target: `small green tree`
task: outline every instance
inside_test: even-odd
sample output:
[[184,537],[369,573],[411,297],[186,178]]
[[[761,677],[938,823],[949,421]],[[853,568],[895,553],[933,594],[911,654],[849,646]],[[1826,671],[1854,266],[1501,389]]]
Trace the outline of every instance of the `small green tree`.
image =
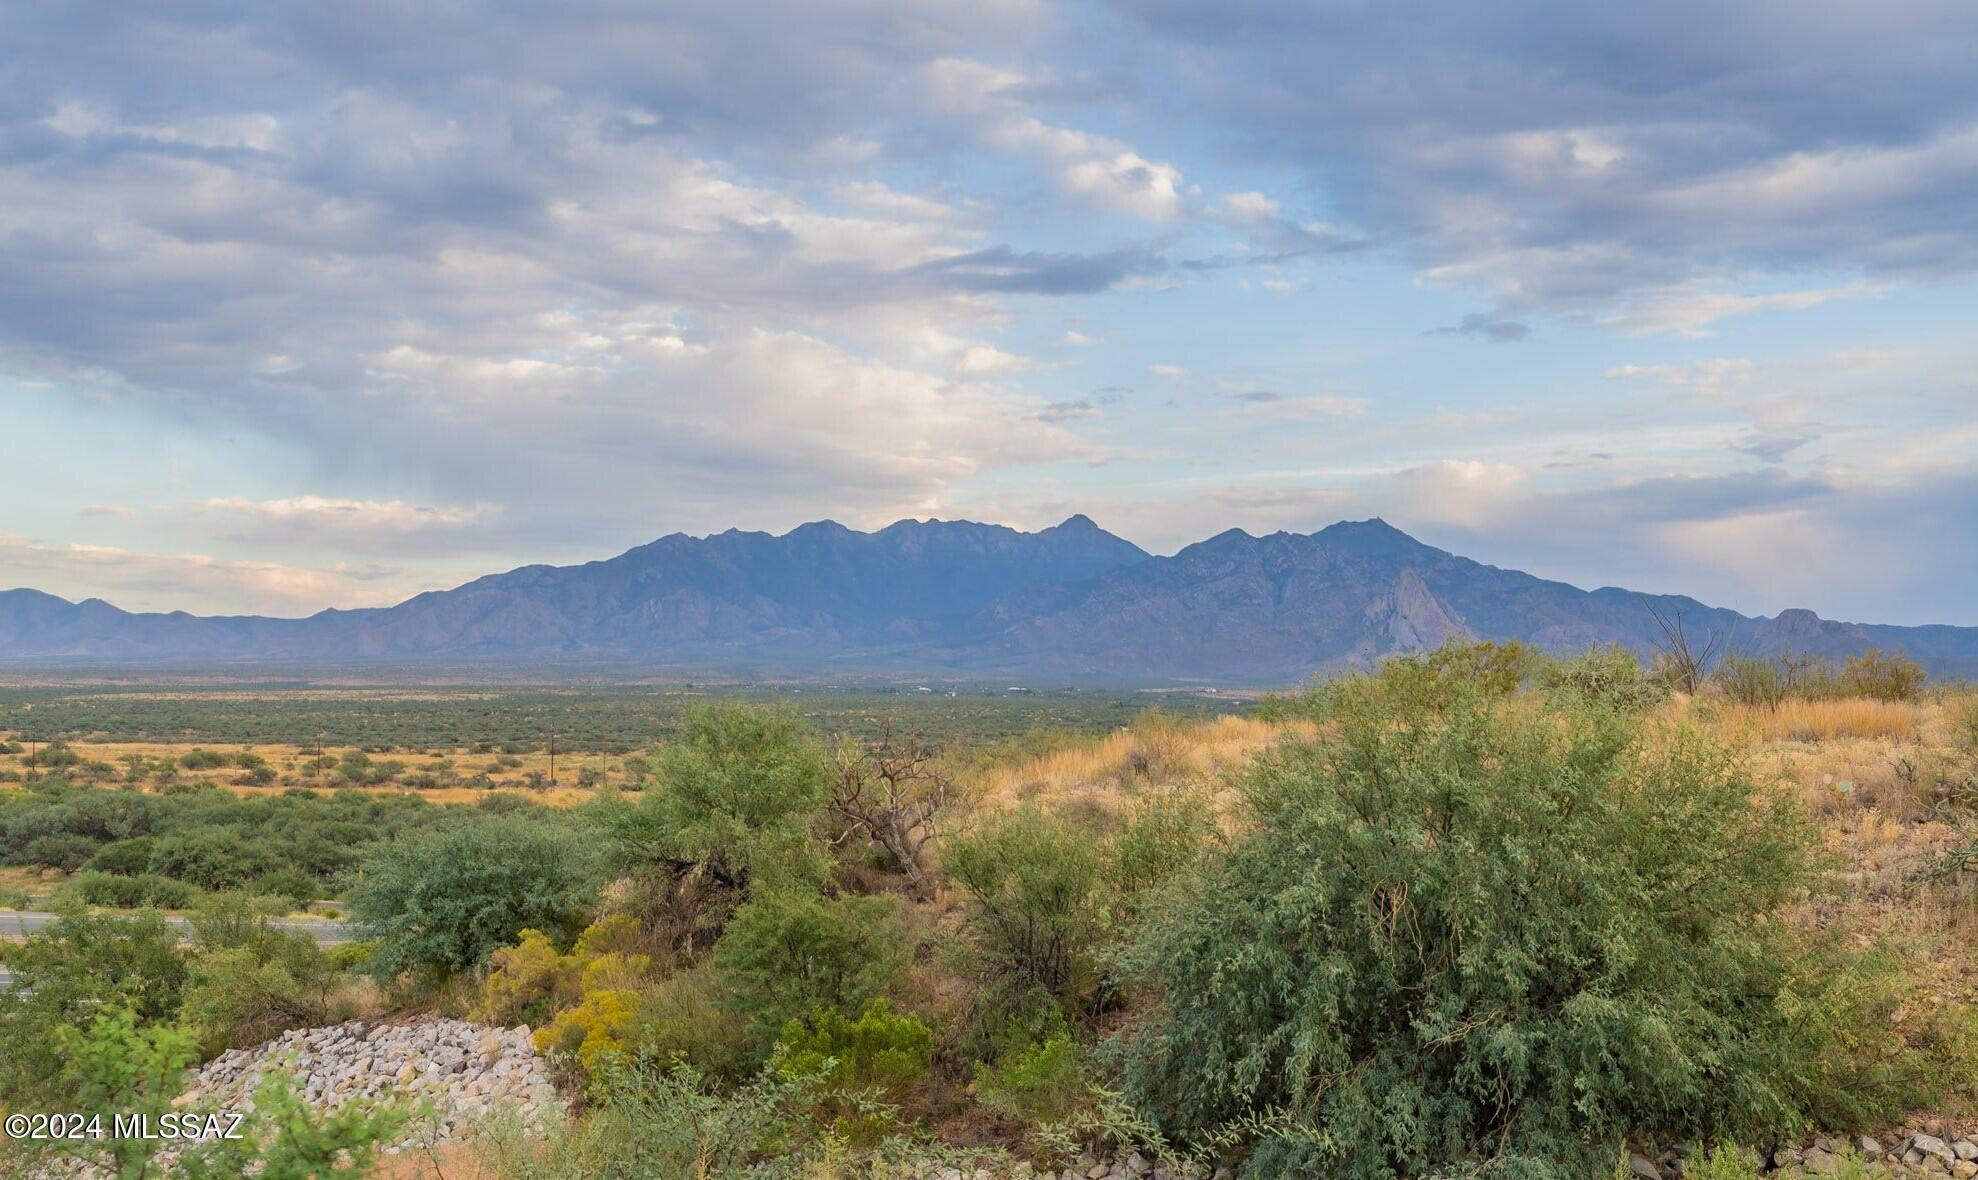
[[171,1024],[142,1024],[130,1006],[114,1004],[97,1011],[84,1026],[63,1025],[53,1031],[62,1066],[53,1084],[62,1095],[64,1110],[101,1117],[105,1136],[60,1143],[55,1150],[106,1166],[118,1176],[142,1176],[163,1143],[155,1137],[118,1135],[117,1116],[138,1115],[154,1123],[172,1110],[186,1071],[196,1057],[190,1037]]
[[365,846],[348,893],[352,917],[378,945],[368,968],[381,981],[409,971],[450,974],[478,967],[496,949],[515,941],[524,929],[535,928],[566,940],[580,930],[599,889],[599,880],[591,844],[569,827],[545,816],[476,814]]
[[637,802],[609,801],[599,811],[599,820],[621,866],[675,878],[697,876],[724,887],[741,889],[757,876],[804,880],[821,879],[824,861],[809,831],[813,815],[825,801],[832,773],[821,748],[790,712],[734,703],[695,709],[686,716],[679,742],[662,748],[656,756],[656,789],[645,792]]
[[1903,654],[1874,650],[1849,658],[1842,674],[1844,688],[1851,694],[1889,701],[1909,701],[1917,698],[1927,679],[1926,671],[1917,661]]
[[733,916],[714,948],[713,961],[728,989],[732,1008],[752,1022],[765,1049],[789,1020],[815,1011],[852,1012],[887,986],[908,959],[895,903],[889,898],[850,896],[828,899],[801,887],[759,889]]
[[1775,710],[1788,696],[1788,684],[1784,669],[1780,662],[1768,658],[1736,655],[1728,655],[1718,666],[1712,675],[1712,680],[1724,694],[1725,699],[1735,704]]
[[956,837],[944,851],[943,862],[950,876],[968,893],[971,903],[968,918],[974,950],[985,972],[1002,987],[1015,991],[1036,988],[1070,1010],[1082,1011],[1093,999],[1100,982],[1098,952],[1106,919],[1100,897],[1101,862],[1088,833],[1034,808],[1025,808],[989,819]]

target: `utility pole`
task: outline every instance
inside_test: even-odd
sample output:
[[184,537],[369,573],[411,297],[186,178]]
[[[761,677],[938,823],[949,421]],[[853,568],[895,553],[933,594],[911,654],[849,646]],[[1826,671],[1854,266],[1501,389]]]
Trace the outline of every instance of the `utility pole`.
[[548,746],[549,758],[549,778],[551,786],[556,784],[555,761],[555,732],[552,728],[549,732]]

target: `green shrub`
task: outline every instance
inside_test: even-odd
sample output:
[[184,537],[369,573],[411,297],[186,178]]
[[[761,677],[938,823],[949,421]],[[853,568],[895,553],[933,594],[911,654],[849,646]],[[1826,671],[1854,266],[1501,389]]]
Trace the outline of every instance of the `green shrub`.
[[1598,706],[1625,711],[1648,709],[1666,696],[1665,688],[1650,677],[1635,654],[1617,646],[1587,650],[1565,659],[1547,663],[1541,678],[1547,691]]
[[512,1126],[493,1128],[487,1144],[494,1172],[508,1180],[574,1180],[690,1177],[717,1180],[826,1174],[806,1171],[818,1154],[810,1130],[811,1085],[808,1079],[786,1080],[769,1071],[741,1088],[716,1088],[690,1068],[647,1060],[619,1065],[588,1116],[543,1133]]
[[1121,905],[1137,908],[1139,900],[1159,893],[1187,875],[1214,851],[1220,839],[1212,801],[1200,791],[1174,790],[1140,799],[1131,805],[1123,823],[1101,843],[1099,851],[1100,873],[1104,886]]
[[1725,658],[1713,672],[1712,679],[1730,703],[1753,707],[1775,708],[1787,698],[1789,689],[1786,673],[1779,662],[1765,658],[1732,655]]
[[281,867],[273,852],[256,844],[242,833],[224,830],[198,830],[158,839],[148,870],[194,884],[203,889],[218,891],[239,889],[258,877]]
[[27,910],[33,907],[33,899],[29,893],[24,890],[10,887],[0,887],[0,910]]
[[128,1006],[114,1003],[53,1029],[53,1046],[60,1062],[59,1073],[48,1080],[47,1092],[61,1095],[58,1109],[101,1117],[105,1136],[47,1145],[41,1156],[62,1155],[92,1163],[118,1176],[142,1176],[163,1144],[155,1137],[119,1134],[116,1116],[142,1115],[154,1122],[173,1109],[173,1101],[195,1056],[187,1035],[168,1023],[143,1023]]
[[915,1015],[894,1015],[883,998],[870,1001],[855,1020],[833,1011],[818,1011],[807,1021],[791,1020],[782,1033],[773,1061],[778,1075],[792,1082],[809,1082],[815,1096],[809,1117],[815,1122],[830,1124],[834,1137],[859,1147],[868,1147],[896,1129],[895,1106],[917,1087],[932,1060],[932,1033]]
[[327,945],[324,950],[330,968],[339,973],[354,971],[365,965],[377,951],[375,945],[366,940],[347,940]]
[[599,886],[590,843],[563,824],[538,816],[475,814],[365,847],[348,898],[353,919],[377,945],[369,969],[381,981],[409,971],[448,975],[476,968],[497,948],[515,941],[523,929],[536,928],[567,940],[580,929]]
[[1761,1180],[1764,1174],[1751,1147],[1732,1143],[1720,1143],[1705,1153],[1699,1153],[1686,1162],[1682,1173],[1685,1180]]
[[208,770],[228,766],[232,760],[227,754],[195,747],[178,756],[178,764],[186,770]]
[[0,957],[14,978],[14,986],[0,991],[0,1084],[0,1106],[54,1110],[67,1109],[59,1083],[65,1065],[55,1031],[64,1026],[84,1027],[98,1012],[127,1007],[140,1022],[168,1020],[177,1012],[187,973],[177,931],[158,915],[117,916],[64,908],[54,922],[11,947],[0,943]]
[[1905,655],[1874,650],[1847,659],[1842,675],[1842,684],[1849,694],[1889,701],[1911,701],[1918,697],[1927,678],[1922,665]]
[[129,909],[147,907],[166,909],[181,909],[191,905],[198,896],[198,891],[184,882],[154,874],[123,876],[86,870],[64,885],[62,889],[76,895],[84,904]]
[[1430,675],[1443,682],[1464,684],[1489,695],[1507,696],[1519,690],[1540,668],[1544,658],[1536,649],[1514,640],[1504,642],[1452,639],[1424,656],[1417,657]]
[[294,909],[302,909],[323,896],[322,887],[315,878],[293,866],[283,866],[259,877],[251,883],[254,892],[268,896],[278,896],[288,901]]
[[[1537,650],[1516,641],[1501,643],[1452,639],[1431,652],[1399,654],[1387,658],[1375,677],[1410,708],[1436,709],[1454,695],[1478,693],[1498,697],[1509,696],[1546,668],[1544,658]],[[1366,677],[1351,675],[1338,678],[1321,678],[1306,692],[1284,697],[1269,696],[1260,702],[1255,715],[1270,721],[1325,719],[1331,715],[1337,692]]]
[[[1259,761],[1242,784],[1247,830],[1218,871],[1147,930],[1129,963],[1156,988],[1160,1009],[1124,1052],[1129,1092],[1170,1131],[1192,1137],[1275,1111],[1281,1123],[1256,1146],[1250,1176],[1320,1173],[1368,1180],[1471,1166],[1479,1152],[1512,1175],[1556,1178],[1593,1174],[1596,1146],[1635,1136],[1659,1140],[1746,1135],[1798,1125],[1820,1080],[1791,1066],[1807,1046],[1782,994],[1796,978],[1822,975],[1771,917],[1813,879],[1810,837],[1792,815],[1757,795],[1745,767],[1691,732],[1661,730],[1615,710],[1455,693],[1435,712],[1418,709],[1418,685],[1379,677],[1345,686],[1334,698],[1337,730],[1287,744]],[[1893,1116],[1903,1096],[1870,1087],[1857,1101]]]
[[288,909],[284,900],[236,893],[208,896],[191,916],[196,947],[180,1016],[208,1054],[264,1042],[286,1029],[333,1022],[331,996],[339,981],[339,969],[309,935],[276,926],[273,920]]
[[711,965],[705,964],[676,972],[639,996],[628,1038],[637,1056],[669,1066],[686,1065],[702,1076],[726,1083],[745,1077],[755,1060],[755,1045],[747,1016],[724,1002],[718,977]]
[[149,872],[156,842],[153,837],[143,836],[113,842],[98,848],[84,867],[89,870],[131,876]]
[[993,982],[1014,993],[1035,988],[1071,1010],[1082,1011],[1094,998],[1100,984],[1097,955],[1105,919],[1100,899],[1101,862],[1088,833],[1031,807],[988,819],[952,840],[942,856],[947,872],[972,900],[967,919],[978,964]]
[[825,862],[809,832],[812,816],[825,800],[830,778],[829,765],[820,746],[790,712],[733,704],[694,709],[686,716],[679,742],[660,749],[656,759],[656,787],[633,802],[620,800],[601,805],[598,819],[623,867],[675,878],[691,875],[727,888],[741,889],[759,875],[780,881],[821,881]]
[[1061,1029],[1041,1041],[1009,1053],[993,1064],[979,1067],[976,1077],[976,1094],[985,1105],[1031,1126],[1069,1121],[1090,1106],[1094,1094],[1086,1077],[1081,1046],[1068,1032]]
[[39,836],[26,841],[21,849],[8,858],[10,863],[56,869],[66,873],[78,871],[92,858],[100,846],[98,842],[85,835],[62,832]]
[[787,1078],[814,1078],[830,1091],[871,1091],[896,1102],[917,1087],[932,1061],[932,1032],[913,1014],[894,1014],[884,998],[873,998],[854,1019],[832,1010],[817,1010],[806,1020],[792,1019],[784,1029],[777,1045],[777,1071]]
[[1960,1006],[1938,1007],[1902,969],[1902,951],[1881,946],[1864,953],[1849,950],[1837,932],[1824,932],[1786,962],[1777,1004],[1789,1020],[1791,1039],[1781,1054],[1781,1080],[1791,1085],[1811,1125],[1832,1129],[1874,1125],[1888,1118],[1892,1108],[1922,1109],[1956,1097],[1978,1097],[1978,1026],[1969,1010]]
[[850,896],[828,899],[802,887],[761,889],[736,911],[714,948],[713,959],[734,1010],[749,1017],[765,1049],[789,1020],[818,1009],[840,1013],[854,1011],[885,988],[908,959],[896,905],[890,898]]
[[330,992],[337,977],[328,960],[307,935],[283,932],[260,947],[221,948],[206,952],[195,960],[183,1003],[182,1020],[207,1054],[259,1044],[289,1029],[331,1023]]

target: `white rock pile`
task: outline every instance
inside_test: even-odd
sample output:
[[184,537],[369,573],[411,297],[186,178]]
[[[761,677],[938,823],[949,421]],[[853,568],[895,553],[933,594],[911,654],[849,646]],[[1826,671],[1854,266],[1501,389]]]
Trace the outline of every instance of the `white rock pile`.
[[254,1091],[271,1071],[286,1074],[303,1100],[320,1109],[333,1109],[355,1098],[430,1101],[436,1118],[418,1130],[421,1142],[445,1141],[476,1119],[497,1111],[511,1112],[530,1125],[563,1114],[563,1107],[544,1065],[536,1053],[527,1027],[504,1029],[450,1019],[432,1019],[414,1023],[378,1024],[361,1021],[290,1031],[260,1046],[223,1053],[201,1068],[178,1103],[183,1107],[250,1110]]

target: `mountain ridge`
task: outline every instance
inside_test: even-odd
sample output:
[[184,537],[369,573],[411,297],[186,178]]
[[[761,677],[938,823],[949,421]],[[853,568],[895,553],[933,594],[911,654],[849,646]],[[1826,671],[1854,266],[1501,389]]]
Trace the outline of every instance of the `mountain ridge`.
[[1646,595],[1616,587],[1586,590],[1431,547],[1379,518],[1335,523],[1309,534],[1228,529],[1167,556],[1154,556],[1078,514],[1037,533],[968,521],[903,520],[867,533],[824,519],[777,534],[732,529],[700,538],[674,532],[611,557],[569,566],[525,565],[378,608],[327,610],[301,618],[127,612],[97,598],[74,603],[33,589],[0,590],[0,661],[391,663],[590,661],[722,669],[763,665],[835,675],[848,669],[1134,682],[1282,683],[1436,645],[1453,636],[1520,640],[1554,652],[1612,643],[1646,654],[1663,639],[1648,603],[1695,631],[1727,634],[1735,651],[1843,656],[1876,647],[1906,652],[1940,675],[1978,674],[1978,628],[1835,623],[1802,608],[1755,618],[1679,595]]

